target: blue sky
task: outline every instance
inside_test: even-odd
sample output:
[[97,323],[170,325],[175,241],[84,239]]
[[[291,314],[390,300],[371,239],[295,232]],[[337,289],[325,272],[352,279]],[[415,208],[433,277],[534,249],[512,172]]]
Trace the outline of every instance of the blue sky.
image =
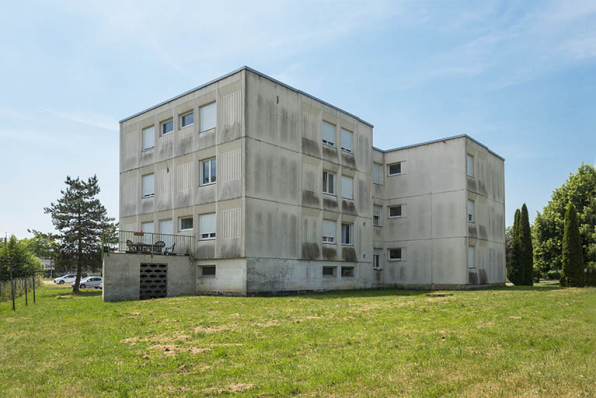
[[100,197],[112,217],[118,217],[118,120],[231,71],[245,64],[342,108],[374,124],[374,145],[385,149],[463,133],[472,136],[506,158],[506,190],[507,224],[512,224],[514,210],[526,202],[532,215],[543,208],[552,193],[582,162],[595,164],[596,152],[596,0],[532,1],[313,1],[206,1],[89,1],[8,1],[0,12],[0,167],[0,231],[26,238],[28,228],[51,231],[51,219],[42,209],[58,198],[67,175],[86,177],[97,174],[102,190]]

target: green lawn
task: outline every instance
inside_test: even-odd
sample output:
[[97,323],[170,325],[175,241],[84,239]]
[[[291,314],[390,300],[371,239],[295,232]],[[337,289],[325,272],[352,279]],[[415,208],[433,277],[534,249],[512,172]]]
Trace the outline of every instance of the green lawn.
[[426,292],[391,290],[358,291],[275,298],[188,297],[135,302],[103,303],[99,291],[89,291],[73,298],[68,289],[50,286],[38,291],[37,304],[24,307],[24,298],[19,299],[15,314],[8,302],[0,302],[0,397],[164,396],[218,396],[240,395],[266,397],[291,395],[337,397],[362,396],[465,396],[469,397],[498,396],[596,396],[596,289],[565,289],[543,284],[532,288],[506,287],[482,291],[456,292],[447,297],[427,297]]

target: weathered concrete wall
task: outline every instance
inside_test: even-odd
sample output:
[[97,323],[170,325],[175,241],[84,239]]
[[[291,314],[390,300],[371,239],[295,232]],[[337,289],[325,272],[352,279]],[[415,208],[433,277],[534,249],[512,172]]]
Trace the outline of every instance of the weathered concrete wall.
[[[309,289],[303,288],[322,278],[322,264],[372,262],[372,236],[371,159],[372,128],[356,119],[320,102],[289,89],[254,73],[246,73],[247,108],[245,145],[246,149],[246,255],[248,259],[248,291],[319,290],[326,290],[333,286],[371,286],[366,280],[356,281],[359,277],[335,281],[325,278],[323,284]],[[323,220],[333,220],[337,222],[336,241],[332,244],[323,244],[321,229]],[[322,121],[336,125],[336,144],[334,148],[322,144]],[[335,173],[335,195],[324,194],[322,190],[322,171]],[[353,224],[354,237],[352,245],[341,245],[341,222]],[[353,154],[341,150],[341,128],[352,132]],[[342,175],[353,179],[352,199],[342,197]]]
[[[367,288],[373,288],[373,275],[370,263],[354,262],[315,261],[254,258],[248,258],[247,263],[247,294],[262,294],[288,292],[322,291]],[[323,267],[335,267],[335,276],[323,276]],[[354,276],[342,276],[341,268],[353,268]]]
[[[215,294],[238,295],[246,295],[246,282],[247,276],[246,263],[246,259],[215,259],[217,260],[196,261],[196,294]],[[215,275],[202,275],[201,267],[215,266],[216,270]]]
[[167,295],[170,297],[195,294],[195,273],[196,269],[189,256],[158,256],[118,253],[112,253],[104,257],[103,266],[103,283],[102,296],[104,301],[116,301],[139,300],[140,294],[140,264],[164,264],[168,265],[167,276]]
[[[195,236],[196,256],[208,258],[220,257],[235,258],[244,255],[243,225],[244,219],[243,201],[239,199],[244,196],[244,111],[245,107],[244,70],[121,123],[120,198],[120,223],[123,230],[140,231],[142,222],[154,222],[154,232],[159,232],[159,220],[172,220],[174,234]],[[210,205],[217,216],[217,240],[208,243],[198,242],[199,215],[206,213]],[[216,102],[216,128],[200,132],[200,107]],[[216,157],[217,165],[217,180],[215,184],[201,185],[201,162]],[[155,174],[155,197],[142,198],[142,175]],[[155,127],[155,148],[142,151],[142,130],[150,125]],[[194,124],[180,128],[180,116],[190,111],[194,112]],[[193,217],[193,231],[183,231],[179,230],[179,219]],[[162,136],[160,130],[161,122],[173,119],[173,132]],[[234,210],[228,205],[233,202]]]
[[[465,137],[461,137],[385,152],[383,157],[384,167],[384,185],[375,187],[373,199],[376,205],[383,206],[382,219],[383,226],[375,228],[374,248],[382,255],[383,269],[379,278],[387,285],[406,286],[428,286],[432,285],[453,286],[493,284],[501,284],[505,282],[504,241],[503,161],[475,142]],[[477,173],[474,178],[466,177],[466,153],[475,155]],[[475,201],[475,223],[468,222],[467,213],[468,198]],[[403,257],[402,261],[390,261],[388,251],[392,248],[401,248]],[[475,246],[475,268],[468,269],[468,246]],[[389,218],[389,206],[402,205],[402,215],[397,218]],[[402,171],[399,175],[389,176],[388,165],[400,162]],[[376,163],[381,161],[381,154],[375,154]]]

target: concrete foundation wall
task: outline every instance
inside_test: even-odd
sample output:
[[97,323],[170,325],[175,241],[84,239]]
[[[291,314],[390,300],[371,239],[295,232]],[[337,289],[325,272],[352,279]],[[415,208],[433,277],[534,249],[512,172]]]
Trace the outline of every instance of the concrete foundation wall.
[[[215,294],[238,295],[246,295],[247,292],[246,287],[247,274],[246,259],[219,259],[208,261],[195,261],[196,275],[196,286],[195,290],[196,294]],[[207,267],[210,266],[216,266],[216,271],[215,275],[202,275],[202,267]]]
[[167,296],[171,297],[195,294],[195,268],[190,258],[185,256],[158,256],[118,253],[111,253],[103,258],[103,283],[102,296],[104,301],[116,301],[139,300],[140,294],[140,264],[167,264]]

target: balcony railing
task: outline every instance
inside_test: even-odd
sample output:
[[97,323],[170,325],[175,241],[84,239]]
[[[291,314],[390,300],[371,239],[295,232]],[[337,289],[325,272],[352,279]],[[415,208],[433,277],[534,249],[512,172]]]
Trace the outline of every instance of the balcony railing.
[[141,232],[127,231],[117,230],[114,235],[105,236],[103,240],[103,253],[113,252],[137,254],[164,255],[190,255],[194,254],[193,245],[194,236]]

